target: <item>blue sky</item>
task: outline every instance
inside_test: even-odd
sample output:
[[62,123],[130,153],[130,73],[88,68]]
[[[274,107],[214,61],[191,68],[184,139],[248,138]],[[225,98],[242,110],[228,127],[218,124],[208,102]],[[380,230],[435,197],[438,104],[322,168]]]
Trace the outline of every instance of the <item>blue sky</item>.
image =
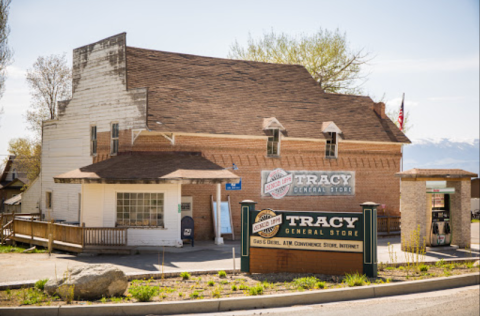
[[28,135],[23,115],[30,104],[30,96],[24,73],[40,55],[60,54],[65,52],[70,63],[73,49],[121,32],[127,32],[127,43],[131,46],[216,57],[226,57],[231,44],[236,40],[245,44],[249,33],[256,37],[271,30],[293,34],[314,32],[320,28],[345,32],[352,47],[356,49],[364,48],[375,57],[368,67],[369,79],[364,86],[366,93],[379,98],[385,93],[390,107],[398,107],[402,93],[406,93],[406,108],[414,125],[407,135],[412,138],[439,138],[470,139],[479,138],[479,1],[468,0],[448,1],[372,1],[168,1],[25,1],[15,1],[11,4],[9,22],[11,29],[9,41],[14,51],[14,63],[10,66],[4,95],[0,103],[4,110],[0,123],[0,154],[6,154],[8,139]]

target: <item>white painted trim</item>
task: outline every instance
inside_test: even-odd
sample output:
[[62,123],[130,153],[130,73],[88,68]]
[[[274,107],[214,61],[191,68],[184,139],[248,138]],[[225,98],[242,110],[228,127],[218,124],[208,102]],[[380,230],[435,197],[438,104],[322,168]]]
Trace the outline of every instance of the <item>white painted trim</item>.
[[[159,135],[167,133],[172,133],[172,135],[183,136],[205,137],[214,138],[221,138],[244,139],[254,139],[261,140],[267,138],[268,140],[268,136],[238,135],[218,134],[196,133],[172,132],[145,131],[145,134],[155,135]],[[357,140],[347,140],[341,139],[342,142],[349,143],[355,143],[378,144],[382,144],[399,145],[406,144],[408,143],[392,142],[365,141]],[[282,141],[301,141],[322,142],[326,143],[325,139],[306,138],[288,137],[284,137]]]
[[143,131],[145,131],[145,129],[134,129],[130,130],[132,131],[132,140],[131,145],[133,146],[136,139],[140,136]]

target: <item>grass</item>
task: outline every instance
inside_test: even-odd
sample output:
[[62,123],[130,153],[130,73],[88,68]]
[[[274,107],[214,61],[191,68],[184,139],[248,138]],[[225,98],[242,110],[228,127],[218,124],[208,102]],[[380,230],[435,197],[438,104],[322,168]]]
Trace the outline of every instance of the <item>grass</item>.
[[343,280],[343,283],[347,284],[350,287],[357,286],[361,286],[365,285],[369,283],[368,278],[367,279],[366,275],[360,275],[359,273],[355,273],[353,274],[346,274]]
[[[10,246],[0,245],[0,253],[20,253],[29,248],[27,248],[20,246],[15,246],[17,247]],[[45,253],[46,251],[47,250],[41,249],[35,249],[30,253]]]
[[144,282],[147,284],[142,284],[142,281],[138,280],[134,280],[127,291],[136,299],[141,302],[147,302],[151,301],[153,297],[158,295],[160,292],[160,290],[158,286],[152,286],[150,285],[150,281]]
[[41,291],[45,290],[44,289],[45,284],[47,283],[49,279],[47,278],[48,279],[43,279],[36,282],[34,286],[36,288]]
[[262,285],[263,284],[258,284],[254,286],[248,288],[248,294],[252,296],[261,295],[263,294],[264,289]]
[[183,272],[181,273],[180,274],[180,278],[181,276],[183,280],[189,280],[191,276],[188,272]]
[[222,270],[223,271],[219,271],[218,274],[218,276],[221,278],[225,278],[227,277],[227,273],[226,272]]
[[472,218],[471,223],[480,223],[480,219],[473,219]]
[[212,280],[209,280],[207,283],[208,286],[214,286],[215,284],[216,283]]
[[293,285],[298,289],[313,289],[319,280],[315,277],[305,277],[301,278],[297,278],[293,280]]
[[429,268],[427,265],[423,264],[419,266],[419,270],[422,272],[426,272],[430,269]]

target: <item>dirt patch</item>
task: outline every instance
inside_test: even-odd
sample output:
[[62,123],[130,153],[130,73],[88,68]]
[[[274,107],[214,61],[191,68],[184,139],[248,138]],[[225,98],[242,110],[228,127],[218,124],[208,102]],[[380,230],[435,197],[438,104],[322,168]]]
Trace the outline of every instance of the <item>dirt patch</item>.
[[[448,264],[441,262],[434,265],[422,265],[415,267],[400,266],[399,268],[380,266],[377,278],[368,278],[358,275],[337,276],[316,274],[282,273],[270,274],[251,274],[241,273],[234,275],[229,274],[223,277],[209,274],[161,279],[137,280],[130,282],[129,287],[124,296],[103,299],[95,301],[79,301],[72,298],[69,304],[78,305],[86,305],[110,303],[124,303],[129,302],[133,303],[151,296],[149,300],[154,302],[175,301],[185,301],[197,299],[232,298],[253,295],[264,295],[337,288],[352,286],[366,286],[377,284],[425,279],[479,272],[479,267],[473,267],[473,263],[458,263]],[[24,289],[0,291],[0,306],[23,306],[27,305],[46,306],[55,306],[68,304],[56,296],[50,296],[35,288],[26,288]]]

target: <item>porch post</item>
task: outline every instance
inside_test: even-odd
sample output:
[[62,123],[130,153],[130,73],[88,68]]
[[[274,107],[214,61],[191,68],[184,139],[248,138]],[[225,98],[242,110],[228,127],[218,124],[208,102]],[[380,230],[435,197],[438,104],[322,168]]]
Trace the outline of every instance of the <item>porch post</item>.
[[224,240],[221,236],[221,183],[217,183],[217,190],[216,195],[217,201],[216,203],[217,207],[216,212],[217,210],[217,221],[216,223],[217,227],[216,231],[215,244],[218,245],[224,244]]

